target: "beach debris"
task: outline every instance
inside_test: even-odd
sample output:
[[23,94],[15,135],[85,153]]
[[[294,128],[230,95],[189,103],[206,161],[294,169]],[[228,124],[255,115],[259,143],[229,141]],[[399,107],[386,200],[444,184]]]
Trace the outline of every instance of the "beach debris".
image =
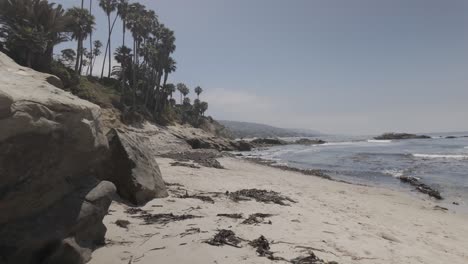
[[223,213],[225,214],[217,214],[217,216],[222,217],[226,217],[236,219],[240,219],[244,216],[242,214],[238,213],[233,213],[229,214]]
[[459,205],[459,203],[458,202],[454,202],[451,204],[455,205]]
[[189,219],[202,218],[202,216],[190,215],[191,214],[175,215],[171,213],[170,213],[168,214],[154,214],[142,215],[142,219],[144,219],[146,224],[158,223],[161,224],[166,224],[170,222],[187,220]]
[[170,163],[171,166],[179,166],[192,168],[198,169],[202,168],[194,164],[181,162],[177,161],[175,162]]
[[125,213],[132,215],[144,213],[148,212],[147,211],[140,209],[142,208],[136,208],[132,207],[127,209],[126,208]]
[[153,248],[149,250],[148,251],[162,250],[167,248],[163,246],[164,247],[159,247]]
[[[243,221],[242,224],[250,224],[248,225],[263,223],[265,217],[266,218],[273,216],[272,214],[256,213],[255,214],[251,214],[248,218]],[[271,221],[269,221],[268,224],[271,224]]]
[[338,264],[337,262],[333,261],[328,262],[323,260],[319,258],[311,251],[308,254],[308,256],[304,256],[295,258],[290,261],[293,264]]
[[213,151],[189,151],[185,152],[171,152],[160,155],[164,158],[169,158],[175,160],[179,162],[186,162],[191,161],[205,167],[215,168],[220,169],[224,169],[224,167],[215,159],[223,156],[221,154]]
[[201,231],[200,228],[192,227],[193,228],[186,229],[185,232],[184,232],[180,234],[180,237],[184,237],[186,236],[195,234],[200,233],[207,233],[207,231]]
[[118,226],[122,228],[126,228],[127,229],[129,224],[131,223],[127,220],[123,220],[119,219],[120,220],[116,220],[115,223]]
[[297,202],[288,197],[284,196],[277,192],[257,189],[243,189],[233,192],[229,193],[229,197],[234,201],[238,202],[239,201],[244,201],[253,199],[258,202],[267,203],[273,203],[278,204],[284,206],[288,206],[290,205],[284,202],[287,201],[293,203]]
[[267,239],[262,235],[260,237],[248,243],[253,247],[256,248],[256,252],[261,256],[266,256],[269,258],[273,258],[273,254],[270,250],[270,245]]
[[187,190],[185,194],[186,195],[178,196],[178,198],[187,199],[197,199],[202,201],[205,202],[213,203],[214,205],[215,201],[212,198],[208,196],[198,195],[189,195]]
[[260,237],[254,240],[249,242],[249,245],[255,248],[256,248],[256,252],[260,255],[258,256],[266,257],[271,260],[280,260],[287,261],[287,260],[281,257],[274,256],[274,254],[270,249],[270,244],[268,240],[262,235]]
[[437,210],[444,211],[448,211],[448,208],[447,208],[440,206],[437,205],[432,209]]
[[171,213],[152,214],[145,212],[138,215],[136,215],[132,216],[132,217],[144,220],[144,224],[148,225],[149,224],[162,224],[164,225],[171,222],[187,220],[189,219],[202,218],[202,216],[199,216],[187,214],[179,215],[175,215]]
[[214,246],[220,246],[227,245],[232,246],[237,248],[241,248],[242,247],[238,245],[241,243],[241,239],[236,236],[234,232],[230,230],[222,229],[211,239],[205,242],[207,243]]
[[165,185],[168,186],[172,186],[185,187],[181,184],[177,183],[173,183],[165,182]]
[[274,168],[280,169],[284,171],[288,171],[300,173],[304,175],[320,177],[325,179],[334,181],[343,182],[347,183],[348,182],[333,179],[332,177],[327,174],[326,174],[324,170],[316,169],[304,169],[296,168],[285,165],[278,164],[274,161],[269,160],[265,160],[258,158],[245,158],[248,160],[261,165],[268,166]]
[[392,235],[387,233],[381,233],[380,236],[384,239],[392,242],[401,243],[401,241],[399,239]]
[[428,195],[438,200],[442,200],[443,199],[439,191],[436,190],[426,184],[422,183],[418,178],[409,176],[400,176],[399,178],[401,182],[407,183],[415,187],[417,191]]

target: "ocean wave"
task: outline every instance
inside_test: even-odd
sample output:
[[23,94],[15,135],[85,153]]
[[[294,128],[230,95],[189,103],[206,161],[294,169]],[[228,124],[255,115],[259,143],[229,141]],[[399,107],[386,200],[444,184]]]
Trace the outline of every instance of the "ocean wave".
[[466,149],[468,149],[468,146],[463,147]]
[[369,143],[389,143],[393,141],[391,140],[378,140],[370,139],[366,141]]
[[440,154],[412,154],[413,157],[421,158],[436,159],[468,159],[468,155],[446,154],[448,155]]
[[347,145],[351,145],[361,143],[357,141],[350,141],[348,142],[328,142],[323,144],[317,145],[320,146],[332,146]]

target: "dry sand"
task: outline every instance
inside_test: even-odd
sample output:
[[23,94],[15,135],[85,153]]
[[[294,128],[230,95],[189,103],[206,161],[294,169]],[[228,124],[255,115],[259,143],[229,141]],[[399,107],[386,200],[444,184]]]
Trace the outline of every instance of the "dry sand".
[[[268,258],[258,256],[254,249],[245,242],[241,243],[241,248],[226,246],[216,247],[202,242],[212,237],[220,229],[230,229],[243,239],[252,240],[264,235],[271,243],[271,250],[277,256],[289,259],[306,255],[309,249],[322,259],[342,263],[439,263],[468,264],[468,216],[459,212],[434,210],[436,203],[422,195],[416,196],[385,189],[347,184],[272,168],[233,158],[221,158],[220,162],[227,169],[172,167],[169,159],[158,159],[165,181],[171,183],[177,183],[184,186],[170,186],[172,197],[153,200],[141,209],[155,213],[191,214],[203,217],[168,223],[144,225],[143,220],[134,218],[126,213],[127,205],[116,202],[112,203],[110,214],[104,219],[107,228],[107,245],[95,251],[90,263],[103,264],[136,263],[140,264],[169,263],[273,263]],[[234,202],[226,197],[225,191],[234,191],[245,188],[257,188],[277,191],[298,201],[288,206],[247,201]],[[242,213],[245,219],[251,213],[269,213],[275,215],[256,225],[241,224],[242,220],[215,216],[220,213]],[[212,192],[222,192],[214,200],[214,204],[195,199],[179,199],[176,194],[184,194],[186,189],[190,195],[203,193],[214,196]],[[114,223],[119,219],[128,220],[130,224],[127,229],[118,226]]]

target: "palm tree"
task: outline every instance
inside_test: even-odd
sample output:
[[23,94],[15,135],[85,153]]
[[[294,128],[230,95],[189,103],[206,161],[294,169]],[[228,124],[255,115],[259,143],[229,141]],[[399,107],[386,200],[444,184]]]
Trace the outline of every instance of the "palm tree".
[[72,31],[72,39],[77,40],[77,53],[75,65],[75,72],[81,74],[83,57],[83,40],[86,39],[92,30],[95,23],[94,20],[94,16],[91,15],[88,10],[74,7],[67,11],[67,15],[73,18],[73,22],[70,27]]
[[60,62],[61,62],[68,67],[72,67],[71,66],[74,62],[76,57],[76,53],[75,50],[71,49],[65,49],[61,51],[61,55]]
[[107,54],[109,58],[108,67],[108,77],[110,77],[111,71],[111,45],[110,41],[112,32],[117,16],[115,18],[113,23],[111,25],[111,14],[116,10],[117,6],[117,1],[115,0],[100,0],[99,6],[103,9],[107,16],[108,24],[108,37],[105,56],[104,60],[101,74],[101,78],[103,77],[104,67]]
[[92,75],[92,70],[93,72],[95,62],[97,57],[101,54],[102,42],[98,40],[97,40],[93,42],[94,45],[92,51],[92,55],[91,68],[90,75]]
[[208,108],[208,103],[206,102],[201,102],[200,105],[200,110],[203,117]]
[[188,87],[184,84],[183,83],[179,83],[176,86],[178,91],[179,91],[181,96],[181,100],[180,101],[182,105],[183,103],[183,98],[184,98],[188,95],[189,91]]
[[122,46],[125,46],[126,25],[126,22],[129,11],[129,5],[128,0],[120,0],[117,6],[117,13],[120,17],[122,21],[122,28],[123,32],[122,41]]
[[163,87],[165,86],[168,79],[168,75],[176,70],[176,64],[175,60],[171,57],[169,57],[166,61],[166,63],[163,70],[164,72],[164,76]]
[[199,99],[199,95],[203,92],[203,89],[199,86],[197,86],[194,90],[197,95],[197,99]]
[[20,64],[26,65],[40,71],[50,71],[51,64],[54,46],[68,39],[66,33],[70,20],[61,5],[50,4],[45,0],[0,0],[0,44],[12,58]]
[[176,90],[176,86],[174,84],[170,83],[169,83],[164,86],[165,90],[165,91],[170,98],[171,98],[172,100],[173,94]]

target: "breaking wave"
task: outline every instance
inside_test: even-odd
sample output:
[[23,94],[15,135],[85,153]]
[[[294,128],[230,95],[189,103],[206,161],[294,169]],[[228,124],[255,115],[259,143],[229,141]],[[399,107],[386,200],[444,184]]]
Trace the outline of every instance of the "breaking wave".
[[453,154],[449,155],[439,154],[412,154],[413,157],[421,158],[434,159],[468,159],[468,155],[457,155]]

